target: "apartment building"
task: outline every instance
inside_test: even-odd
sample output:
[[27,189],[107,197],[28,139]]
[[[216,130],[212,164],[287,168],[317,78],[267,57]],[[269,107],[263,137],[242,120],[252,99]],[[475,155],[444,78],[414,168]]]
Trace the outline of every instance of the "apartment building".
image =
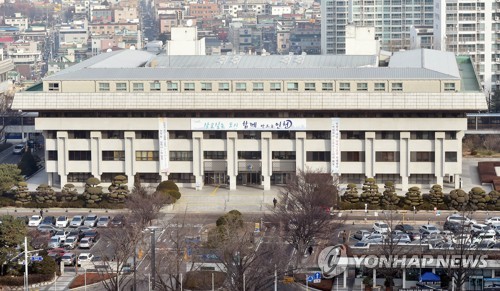
[[186,187],[227,184],[231,190],[243,185],[253,185],[268,189],[272,185],[285,183],[288,176],[299,170],[317,170],[340,177],[342,183],[362,183],[365,177],[375,177],[379,183],[394,181],[399,189],[415,185],[423,187],[436,183],[453,182],[458,189],[462,168],[462,139],[467,128],[466,113],[486,109],[485,99],[473,74],[470,60],[447,52],[424,50],[396,52],[386,67],[378,67],[377,56],[283,55],[164,56],[135,50],[123,50],[100,54],[44,79],[42,85],[16,94],[12,107],[16,110],[40,112],[35,122],[37,130],[42,130],[46,141],[46,167],[51,185],[83,184],[88,177],[93,176],[108,184],[117,174],[128,175],[130,185],[137,174],[142,183],[156,183],[168,179]]
[[321,1],[322,49],[322,54],[345,54],[345,44],[346,24],[353,24],[368,27],[375,27],[375,37],[380,41],[382,49],[394,52],[403,49],[408,49],[410,46],[410,28],[413,26],[433,26],[433,0],[356,0],[352,1],[342,0],[327,0]]

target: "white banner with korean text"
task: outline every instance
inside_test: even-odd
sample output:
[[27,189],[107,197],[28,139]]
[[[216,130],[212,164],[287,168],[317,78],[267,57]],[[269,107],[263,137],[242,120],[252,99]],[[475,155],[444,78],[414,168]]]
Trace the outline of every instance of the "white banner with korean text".
[[331,121],[331,173],[334,174],[339,174],[340,172],[340,161],[341,157],[340,146],[340,118],[332,118]]
[[168,141],[167,118],[159,118],[158,121],[159,122],[158,126],[159,130],[158,134],[159,146],[159,151],[160,171],[162,173],[168,173],[169,169],[169,156]]
[[240,131],[289,131],[306,130],[306,119],[280,118],[206,118],[193,118],[191,121],[191,130],[198,130],[202,131],[206,130],[215,131],[219,130]]

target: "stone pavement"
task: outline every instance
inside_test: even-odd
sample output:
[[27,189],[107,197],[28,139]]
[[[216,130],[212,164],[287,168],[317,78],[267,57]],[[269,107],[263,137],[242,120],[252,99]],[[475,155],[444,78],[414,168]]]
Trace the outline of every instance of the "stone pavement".
[[48,291],[60,291],[69,290],[69,286],[73,280],[76,276],[76,272],[65,272],[65,273],[58,277],[55,282],[41,289],[41,290]]

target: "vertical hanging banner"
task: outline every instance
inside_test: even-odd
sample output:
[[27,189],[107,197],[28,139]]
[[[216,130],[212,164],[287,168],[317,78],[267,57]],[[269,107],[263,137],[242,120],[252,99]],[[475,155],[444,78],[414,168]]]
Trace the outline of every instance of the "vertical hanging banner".
[[159,130],[158,134],[159,146],[159,153],[160,169],[160,173],[168,173],[169,167],[169,156],[168,141],[167,118],[159,118],[158,121],[159,122],[158,126]]
[[340,122],[340,118],[331,118],[331,174],[339,174],[340,172]]

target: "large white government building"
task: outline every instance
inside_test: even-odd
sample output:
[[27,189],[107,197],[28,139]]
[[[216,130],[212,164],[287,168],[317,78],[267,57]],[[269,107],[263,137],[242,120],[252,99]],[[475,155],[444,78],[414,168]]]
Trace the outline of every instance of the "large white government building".
[[308,169],[339,176],[342,183],[361,183],[367,177],[375,177],[379,183],[394,181],[402,190],[414,185],[426,186],[453,180],[457,188],[462,168],[462,139],[467,126],[466,112],[475,112],[487,109],[484,95],[480,90],[470,59],[439,51],[419,50],[394,53],[387,66],[379,66],[378,56],[312,55],[259,56],[254,55],[200,56],[162,56],[134,50],[123,50],[101,54],[44,79],[42,84],[16,94],[13,104],[15,110],[39,112],[34,125],[42,131],[46,141],[46,170],[49,175],[49,184],[60,187],[69,182],[81,187],[88,177],[93,176],[108,184],[118,173],[128,176],[131,185],[136,174],[143,183],[157,183],[168,178],[185,187],[202,187],[209,184],[226,184],[233,190],[240,185],[259,185],[267,190],[272,184],[284,184],[288,175]]

